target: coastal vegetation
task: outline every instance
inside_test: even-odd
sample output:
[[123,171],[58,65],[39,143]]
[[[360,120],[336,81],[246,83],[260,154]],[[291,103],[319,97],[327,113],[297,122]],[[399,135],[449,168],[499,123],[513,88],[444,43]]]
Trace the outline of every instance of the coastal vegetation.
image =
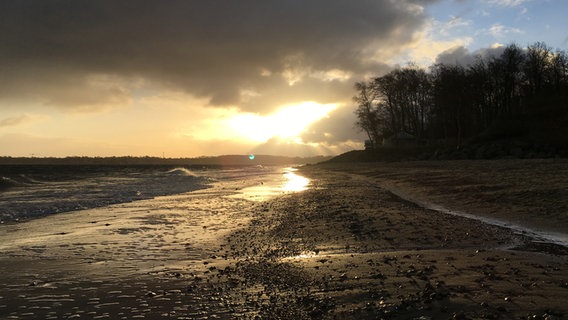
[[[367,147],[380,154],[392,149],[407,149],[412,148],[421,152],[428,151],[430,159],[439,156],[450,158],[491,158],[508,157],[525,158],[567,156],[568,136],[568,55],[565,51],[553,50],[541,41],[524,48],[512,44],[500,49],[494,49],[493,54],[476,56],[471,63],[437,63],[426,69],[413,64],[395,69],[386,74],[355,84],[356,126],[368,135]],[[386,142],[392,142],[388,148]]]

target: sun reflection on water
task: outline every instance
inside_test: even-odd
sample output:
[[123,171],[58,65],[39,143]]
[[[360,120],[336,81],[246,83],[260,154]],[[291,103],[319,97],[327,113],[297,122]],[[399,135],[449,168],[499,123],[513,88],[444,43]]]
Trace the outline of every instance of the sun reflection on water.
[[289,167],[283,170],[280,168],[273,174],[269,172],[255,177],[253,175],[248,183],[250,185],[243,188],[237,187],[233,188],[239,192],[229,195],[229,197],[243,198],[248,200],[257,201],[265,201],[282,194],[287,193],[299,192],[309,189],[311,180],[295,173],[297,169]]
[[302,176],[295,174],[296,169],[291,168],[287,168],[284,174],[286,181],[284,185],[282,186],[282,190],[286,192],[297,192],[307,190],[310,180]]

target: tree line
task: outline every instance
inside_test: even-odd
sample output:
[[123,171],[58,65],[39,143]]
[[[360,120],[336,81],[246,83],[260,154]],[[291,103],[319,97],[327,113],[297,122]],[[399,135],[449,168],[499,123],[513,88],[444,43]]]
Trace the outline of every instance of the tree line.
[[221,156],[200,157],[192,158],[168,158],[144,156],[144,157],[125,156],[113,157],[94,157],[80,156],[59,158],[57,157],[18,157],[0,156],[0,179],[4,168],[1,166],[39,165],[62,166],[70,166],[74,165],[83,166],[193,166],[198,167],[251,166],[259,165],[268,166],[311,164],[321,162],[329,159],[331,157],[323,156],[301,157],[275,156],[267,155],[256,155],[254,160],[250,160],[249,155],[223,155]]
[[568,109],[568,54],[564,51],[551,49],[544,42],[538,42],[524,48],[511,44],[505,47],[499,56],[485,57],[476,56],[474,62],[468,65],[437,63],[426,69],[411,64],[405,67],[399,67],[382,76],[373,78],[369,81],[355,83],[355,99],[356,105],[357,127],[366,133],[371,143],[376,146],[381,145],[384,138],[392,137],[402,133],[414,136],[418,141],[433,142],[459,147],[496,126],[506,126],[507,120],[518,119],[545,118],[554,122],[555,117],[566,117]]

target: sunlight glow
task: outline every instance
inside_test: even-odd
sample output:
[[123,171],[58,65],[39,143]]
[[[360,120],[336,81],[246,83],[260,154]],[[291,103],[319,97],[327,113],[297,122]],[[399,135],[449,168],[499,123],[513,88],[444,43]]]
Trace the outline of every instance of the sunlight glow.
[[294,173],[295,169],[289,168],[284,174],[286,178],[286,182],[282,188],[283,191],[288,192],[297,192],[302,191],[308,189],[308,185],[310,181],[310,180],[302,176],[298,175]]
[[320,104],[313,102],[304,102],[299,104],[285,106],[275,113],[265,116],[249,113],[236,115],[228,120],[228,125],[236,134],[241,136],[246,139],[258,142],[265,142],[271,138],[276,137],[293,140],[307,127],[312,123],[325,117],[338,106],[335,104]]

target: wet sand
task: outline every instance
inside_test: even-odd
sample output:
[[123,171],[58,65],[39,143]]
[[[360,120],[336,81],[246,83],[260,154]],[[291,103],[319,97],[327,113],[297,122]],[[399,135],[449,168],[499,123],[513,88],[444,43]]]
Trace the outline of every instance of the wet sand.
[[[562,319],[568,316],[568,250],[563,246],[539,241],[515,230],[426,209],[389,191],[388,186],[396,186],[398,191],[455,210],[479,209],[475,213],[504,218],[516,214],[528,226],[559,233],[564,229],[565,199],[556,199],[558,193],[542,192],[546,182],[533,186],[522,178],[525,171],[514,168],[539,167],[536,171],[556,170],[548,176],[561,193],[567,163],[520,163],[508,165],[511,182],[499,190],[516,193],[517,180],[534,198],[528,202],[485,201],[469,187],[459,193],[449,190],[437,199],[436,188],[458,188],[461,174],[470,179],[484,176],[465,170],[450,170],[453,164],[409,163],[362,166],[344,165],[304,167],[300,172],[311,180],[311,188],[297,193],[279,192],[275,184],[284,184],[282,179],[248,181],[240,185],[219,183],[213,188],[182,195],[152,199],[0,227],[0,269],[4,289],[0,294],[0,318],[4,319],[134,319],[138,318],[199,319],[501,319]],[[522,210],[538,203],[546,204],[547,222],[542,223]],[[415,180],[427,181],[433,173],[454,183],[431,183],[429,189]],[[472,162],[467,165],[486,172],[488,163]],[[504,184],[495,173],[484,185]],[[462,201],[469,194],[470,200],[464,208]]]
[[328,165],[327,169],[354,173],[372,178],[379,184],[388,189],[401,191],[415,200],[436,204],[480,216],[504,221],[533,229],[568,234],[568,159],[532,159],[512,160],[448,161],[418,161],[383,163],[379,165],[368,164]]

